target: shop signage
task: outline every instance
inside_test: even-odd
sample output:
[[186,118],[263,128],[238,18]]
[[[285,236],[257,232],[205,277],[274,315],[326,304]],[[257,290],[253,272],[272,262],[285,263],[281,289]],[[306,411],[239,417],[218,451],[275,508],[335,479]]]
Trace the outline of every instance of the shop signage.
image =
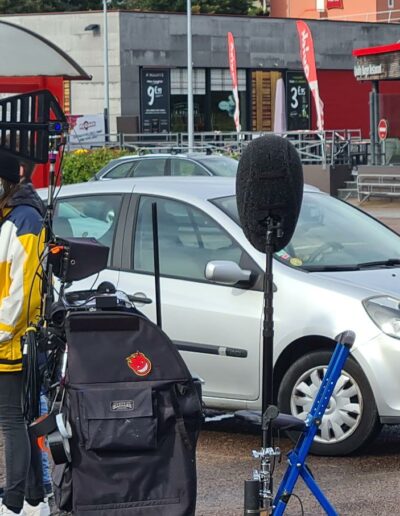
[[380,140],[386,140],[388,133],[388,124],[386,119],[383,118],[379,121],[378,126],[378,135]]
[[342,9],[344,8],[343,4],[343,0],[327,0],[327,9]]
[[357,79],[368,79],[374,76],[381,76],[383,73],[383,65],[381,64],[367,63],[369,64],[357,64],[354,68],[354,74]]
[[368,55],[358,56],[354,67],[354,76],[359,80],[371,80],[394,79],[400,79],[400,51],[393,51],[385,53]]
[[170,131],[170,73],[169,69],[149,69],[143,68],[141,71],[141,131],[144,133],[161,133]]
[[286,74],[286,101],[287,123],[287,131],[300,130],[306,130],[310,129],[310,90],[304,72],[288,71]]
[[99,114],[95,115],[67,115],[67,119],[69,124],[69,144],[85,148],[86,147],[90,148],[91,146],[96,144],[98,145],[104,142],[105,129],[104,114]]

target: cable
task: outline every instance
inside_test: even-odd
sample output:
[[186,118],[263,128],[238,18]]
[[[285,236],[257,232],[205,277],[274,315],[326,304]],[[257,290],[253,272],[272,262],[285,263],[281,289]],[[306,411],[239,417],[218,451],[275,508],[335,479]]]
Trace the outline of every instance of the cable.
[[40,412],[40,386],[41,388],[40,376],[38,364],[38,357],[36,335],[37,331],[35,327],[28,327],[25,336],[23,348],[23,386],[22,393],[23,397],[22,402],[24,418],[29,424],[38,417]]
[[[40,410],[40,402],[41,378],[40,370],[38,362],[38,349],[37,328],[30,325],[31,308],[32,296],[35,283],[38,276],[42,281],[42,309],[43,307],[43,295],[45,294],[44,279],[46,279],[48,286],[51,280],[48,276],[43,264],[51,252],[49,245],[50,241],[55,238],[52,228],[52,221],[50,215],[49,207],[48,205],[43,215],[42,224],[38,234],[37,249],[37,255],[39,262],[33,276],[29,291],[27,307],[27,329],[24,337],[24,341],[22,357],[23,361],[23,398],[22,402],[24,416],[27,421],[31,422],[39,416]],[[62,149],[58,169],[53,179],[54,183],[48,187],[51,188],[59,182],[64,154],[64,146],[60,146],[56,150]],[[40,252],[40,247],[42,240],[41,236],[44,229],[46,230],[45,245],[44,251]],[[51,206],[54,210],[54,203],[61,189],[61,183],[56,195],[52,191]],[[48,361],[46,356],[46,367],[48,371]],[[39,274],[39,268],[42,268],[42,275]],[[52,284],[50,288],[54,288]]]
[[291,493],[291,497],[292,496],[298,499],[299,503],[300,503],[301,515],[302,516],[304,516],[305,512],[304,514],[304,509],[303,504],[301,499],[297,494],[293,493]]

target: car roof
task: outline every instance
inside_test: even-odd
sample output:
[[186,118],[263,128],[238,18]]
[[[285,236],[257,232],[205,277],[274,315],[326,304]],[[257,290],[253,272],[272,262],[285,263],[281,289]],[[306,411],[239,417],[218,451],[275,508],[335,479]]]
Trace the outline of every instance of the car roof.
[[[84,195],[96,193],[102,194],[109,193],[130,193],[133,191],[136,193],[149,194],[186,199],[200,199],[205,200],[233,195],[235,194],[236,178],[232,177],[217,177],[193,176],[189,177],[169,176],[157,176],[159,177],[137,178],[117,179],[110,181],[103,181],[80,183],[63,186],[60,191],[60,196],[65,196]],[[305,184],[304,191],[309,192],[320,192],[319,189]],[[47,189],[37,190],[43,199],[47,194]]]
[[155,153],[153,154],[145,154],[141,155],[135,154],[118,157],[113,159],[112,161],[120,161],[136,159],[165,158],[172,158],[170,157],[178,158],[182,158],[205,159],[209,160],[220,158],[235,159],[228,156],[221,154],[192,153]]

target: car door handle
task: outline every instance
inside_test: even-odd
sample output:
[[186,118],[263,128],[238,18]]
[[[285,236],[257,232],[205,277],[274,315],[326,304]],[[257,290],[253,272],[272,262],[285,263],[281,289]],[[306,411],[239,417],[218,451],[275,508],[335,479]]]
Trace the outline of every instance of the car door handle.
[[144,294],[140,292],[138,293],[133,294],[135,295],[128,295],[128,299],[133,303],[151,304],[153,301]]

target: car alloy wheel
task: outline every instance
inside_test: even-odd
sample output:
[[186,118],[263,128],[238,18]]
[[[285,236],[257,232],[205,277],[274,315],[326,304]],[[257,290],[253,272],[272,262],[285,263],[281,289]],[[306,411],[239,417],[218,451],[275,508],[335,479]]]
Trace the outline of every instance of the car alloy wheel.
[[[343,371],[336,385],[324,415],[320,426],[315,437],[315,442],[330,443],[339,442],[348,438],[357,428],[360,423],[363,406],[363,398],[359,387],[354,378],[345,371]],[[313,401],[321,384],[323,376],[326,371],[327,367],[315,367],[307,371],[299,378],[294,387],[292,392],[290,405],[292,414],[304,420],[311,409]]]
[[[352,453],[372,440],[378,433],[381,427],[373,393],[364,373],[359,364],[350,356],[346,362],[312,445],[311,452],[318,455],[336,456],[345,455]],[[280,383],[278,393],[278,406],[283,413],[290,413],[304,420],[311,409],[312,403],[332,354],[332,350],[313,350],[298,358],[289,366]],[[286,433],[292,441],[296,442],[299,436],[299,432],[289,431]]]

